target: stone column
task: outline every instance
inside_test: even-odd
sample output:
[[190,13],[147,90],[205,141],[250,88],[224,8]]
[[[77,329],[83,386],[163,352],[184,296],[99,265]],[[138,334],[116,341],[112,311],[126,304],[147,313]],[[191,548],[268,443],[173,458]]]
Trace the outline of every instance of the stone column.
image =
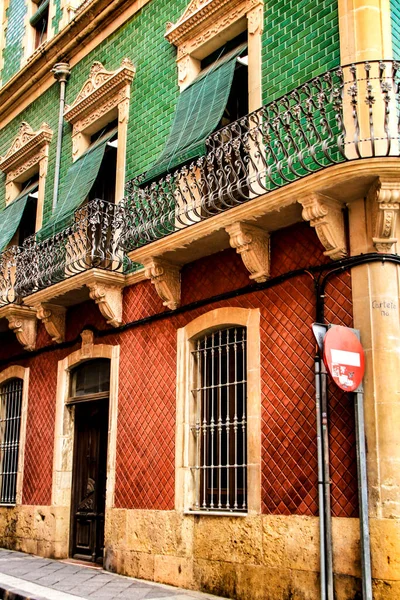
[[[400,325],[399,308],[400,268],[394,264],[386,262],[377,262],[356,267],[351,270],[353,303],[354,327],[360,330],[362,344],[365,350],[366,366],[364,381],[365,403],[365,417],[371,541],[372,571],[374,580],[374,598],[400,598],[400,347]],[[397,252],[396,233],[396,218],[399,206],[398,199],[400,184],[400,182],[379,180],[372,188],[367,200],[362,199],[352,202],[349,207],[350,227],[350,248],[352,256],[370,252]],[[382,219],[382,210],[387,215]]]

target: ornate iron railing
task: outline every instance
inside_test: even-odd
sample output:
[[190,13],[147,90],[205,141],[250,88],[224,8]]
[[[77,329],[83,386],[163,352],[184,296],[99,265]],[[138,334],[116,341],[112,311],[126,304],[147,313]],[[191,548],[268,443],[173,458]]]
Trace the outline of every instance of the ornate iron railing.
[[287,94],[212,134],[206,141],[207,154],[148,185],[142,185],[139,177],[129,182],[125,199],[118,206],[98,199],[77,210],[72,225],[40,242],[34,236],[26,241],[21,248],[11,248],[0,255],[0,305],[11,302],[91,268],[124,271],[132,266],[126,257],[126,253],[286,185],[308,175],[342,162],[370,157],[399,156],[400,65],[395,61],[372,61],[336,68],[316,77]]
[[96,268],[114,271],[121,271],[126,263],[119,241],[119,233],[123,219],[122,207],[102,200],[96,199],[75,211],[73,223],[58,233],[39,242],[34,235],[24,242],[22,249],[17,258],[17,276],[15,282],[15,289],[17,294],[22,297],[43,289],[89,269]]
[[214,133],[208,138],[206,155],[148,185],[143,186],[139,177],[128,183],[125,201],[126,217],[121,240],[127,252],[149,243],[325,168],[349,160],[378,156],[399,155],[399,64],[394,61],[372,61],[336,68],[316,77],[287,94]]
[[21,249],[17,246],[11,246],[1,253],[0,254],[0,308],[7,304],[18,301],[17,295],[15,291],[15,282],[17,271],[17,262]]

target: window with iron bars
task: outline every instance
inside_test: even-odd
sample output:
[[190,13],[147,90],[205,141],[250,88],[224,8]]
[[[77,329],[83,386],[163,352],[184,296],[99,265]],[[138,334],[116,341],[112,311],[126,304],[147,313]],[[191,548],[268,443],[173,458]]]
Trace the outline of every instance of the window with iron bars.
[[22,397],[22,391],[23,383],[22,379],[15,378],[8,381],[4,384],[0,386],[0,504],[15,504],[16,500],[16,494],[20,437]]
[[246,327],[229,327],[206,335],[197,340],[193,354],[195,368],[193,394],[193,409],[191,430],[195,443],[195,463],[192,467],[196,482],[194,510],[242,512],[247,512],[247,463],[246,366]]

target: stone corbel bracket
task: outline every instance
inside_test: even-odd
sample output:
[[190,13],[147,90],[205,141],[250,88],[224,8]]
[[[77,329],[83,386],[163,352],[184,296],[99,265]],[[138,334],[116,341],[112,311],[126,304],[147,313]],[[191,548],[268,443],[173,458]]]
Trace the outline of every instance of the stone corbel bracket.
[[174,310],[180,305],[181,295],[181,288],[180,267],[161,258],[153,257],[144,260],[145,273],[145,277],[150,280],[155,287],[158,295],[163,300],[163,305],[168,307],[169,309]]
[[37,325],[36,312],[30,308],[12,305],[0,308],[0,318],[4,317],[7,319],[9,327],[15,334],[19,342],[25,350],[30,351],[34,350],[36,343]]
[[62,343],[65,339],[66,307],[56,305],[49,303],[40,303],[35,306],[37,316],[43,323],[47,332],[55,343]]
[[119,327],[122,323],[123,298],[124,276],[121,274],[98,271],[90,273],[90,279],[84,283],[89,290],[90,298],[94,300],[99,307],[101,313],[111,327]]
[[324,254],[334,260],[341,259],[347,255],[344,221],[341,202],[319,193],[313,193],[303,198],[299,198],[298,201],[303,207],[302,215],[304,220],[309,221],[311,226],[315,228],[318,237],[325,249]]
[[384,179],[378,178],[371,188],[368,194],[367,204],[372,214],[372,241],[377,251],[381,253],[388,253],[392,252],[393,244],[397,243],[396,230],[397,218],[400,205],[400,178],[394,179],[386,178]]
[[270,251],[269,234],[263,230],[255,226],[240,222],[235,222],[224,228],[230,237],[230,244],[232,248],[236,249],[237,253],[241,255],[244,265],[250,273],[249,278],[258,282],[263,282],[268,279],[270,271]]

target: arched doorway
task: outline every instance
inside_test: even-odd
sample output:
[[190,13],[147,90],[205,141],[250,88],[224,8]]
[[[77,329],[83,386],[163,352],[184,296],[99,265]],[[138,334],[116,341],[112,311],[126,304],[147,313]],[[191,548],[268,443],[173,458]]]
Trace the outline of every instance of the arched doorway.
[[100,563],[103,559],[106,486],[107,472],[107,452],[110,374],[110,362],[107,358],[84,362],[71,371],[69,395],[67,404],[75,410],[71,510],[70,555],[74,558]]

